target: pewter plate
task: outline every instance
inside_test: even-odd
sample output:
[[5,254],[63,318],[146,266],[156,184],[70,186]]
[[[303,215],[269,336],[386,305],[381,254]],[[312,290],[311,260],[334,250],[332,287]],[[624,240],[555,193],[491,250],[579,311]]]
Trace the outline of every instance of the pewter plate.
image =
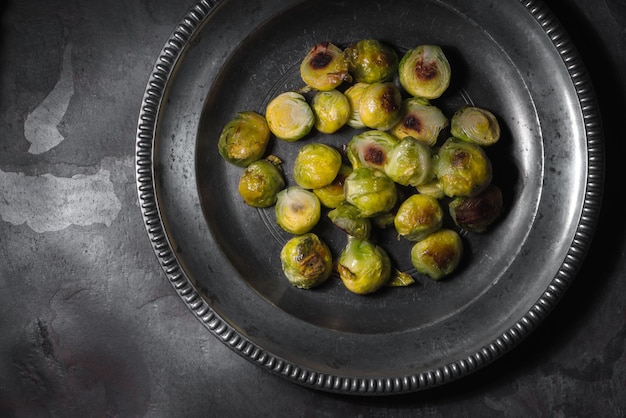
[[[237,353],[266,370],[306,387],[337,393],[385,395],[423,390],[459,379],[493,362],[522,341],[548,315],[575,277],[590,244],[601,204],[604,162],[600,122],[593,91],[575,47],[547,8],[537,1],[483,1],[443,0],[343,1],[227,0],[220,2],[201,0],[190,8],[166,42],[151,73],[141,106],[136,139],[136,174],[141,213],[155,253],[175,291],[208,331]],[[244,204],[236,191],[242,169],[228,164],[217,153],[217,141],[223,125],[240,110],[264,111],[266,103],[278,93],[303,87],[297,67],[310,46],[324,40],[342,46],[363,38],[376,38],[403,52],[419,44],[440,44],[452,64],[452,84],[444,96],[434,102],[448,115],[467,102],[492,110],[500,120],[503,139],[487,151],[494,168],[494,181],[504,192],[505,212],[487,234],[463,234],[465,257],[456,274],[438,283],[416,273],[409,261],[410,242],[397,239],[392,233],[380,233],[376,239],[387,251],[398,268],[411,272],[417,283],[406,288],[387,288],[366,297],[349,293],[336,276],[315,290],[299,290],[288,284],[282,272],[278,253],[290,236],[275,225],[273,209],[254,209]],[[355,132],[347,128],[333,135],[311,134],[296,144],[272,140],[269,151],[284,160],[288,183],[295,153],[304,142],[322,142],[338,146],[348,141]],[[345,243],[345,237],[324,218],[314,230],[328,243],[336,257]]]

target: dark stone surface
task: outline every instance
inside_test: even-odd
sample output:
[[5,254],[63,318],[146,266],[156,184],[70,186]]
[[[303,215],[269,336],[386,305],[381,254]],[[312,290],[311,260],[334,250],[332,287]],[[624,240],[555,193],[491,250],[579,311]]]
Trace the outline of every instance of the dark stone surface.
[[9,2],[2,13],[0,73],[0,356],[0,417],[175,417],[238,416],[332,417],[336,416],[411,417],[489,416],[626,417],[626,222],[621,205],[623,173],[618,159],[624,154],[623,113],[626,108],[626,5],[622,0],[550,0],[546,2],[574,40],[592,78],[602,112],[607,154],[605,199],[595,239],[578,276],[553,313],[527,340],[494,364],[453,384],[409,395],[375,398],[334,395],[305,389],[270,374],[234,353],[209,333],[190,313],[165,279],[148,240],[137,203],[134,173],[134,138],[139,107],[150,70],[166,39],[192,2],[150,1],[25,0]]

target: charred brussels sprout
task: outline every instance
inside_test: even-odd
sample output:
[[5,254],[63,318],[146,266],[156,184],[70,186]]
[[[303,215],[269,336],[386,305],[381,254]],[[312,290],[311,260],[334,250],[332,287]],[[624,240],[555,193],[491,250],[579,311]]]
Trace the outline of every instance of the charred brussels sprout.
[[270,136],[270,131],[265,118],[253,111],[244,111],[239,113],[230,121],[224,127],[218,141],[218,150],[221,156],[228,162],[237,166],[244,167],[248,165],[252,162],[262,158],[269,142]]
[[348,236],[348,241],[338,260],[337,267],[338,272],[341,279],[346,288],[350,291],[357,294],[366,294],[374,292],[382,287],[389,279],[391,275],[391,262],[387,254],[383,248],[368,241]]
[[492,168],[491,163],[483,149],[478,145],[462,141],[451,137],[442,145],[437,154],[435,161],[435,172],[440,185],[445,195],[449,197],[468,196],[473,196],[485,189],[490,183],[492,179]]
[[357,207],[364,217],[369,217],[388,212],[393,208],[397,200],[397,191],[395,183],[388,176],[382,172],[371,168],[363,168],[355,169],[346,179],[344,185],[344,191],[347,202]]
[[370,130],[361,133],[354,136],[348,144],[346,153],[348,159],[354,168],[368,167],[383,170],[388,160],[388,153],[397,145],[398,141],[395,137],[386,132],[379,130]]
[[397,53],[389,46],[377,40],[369,39],[364,39],[350,45],[344,51],[348,64],[349,71],[354,81],[359,82],[371,83],[387,81],[391,80],[397,71],[399,60]]
[[448,60],[441,48],[436,45],[420,45],[413,49],[407,51],[400,61],[398,71],[400,84],[409,94],[429,99],[434,99],[440,97],[449,86],[451,75],[451,69]]
[[300,139],[308,134],[314,126],[315,118],[313,111],[303,95],[296,92],[285,92],[280,94],[270,101],[266,108],[265,117],[270,130],[279,139],[292,142]]
[[359,101],[359,115],[362,122],[365,126],[374,129],[389,130],[397,123],[401,116],[402,97],[399,88],[391,82],[384,82],[382,83],[376,83],[368,85],[364,90]]
[[315,122],[314,126],[319,132],[331,134],[337,131],[347,123],[351,115],[351,108],[349,100],[344,94],[337,90],[319,91],[313,98],[311,104],[312,109],[315,116]]
[[364,91],[370,84],[364,83],[356,83],[345,90],[344,94],[348,98],[351,108],[351,115],[347,122],[347,125],[353,128],[357,129],[366,128],[359,114],[359,106],[362,95]]
[[294,181],[301,187],[307,189],[313,189],[323,187],[329,185],[336,177],[342,165],[342,156],[338,150],[330,146],[319,143],[311,143],[303,146],[299,151],[294,162],[293,173]]
[[432,151],[429,146],[411,137],[406,137],[390,150],[387,156],[387,162],[384,168],[384,172],[394,181],[400,185],[417,187],[434,179],[434,170],[432,160]]
[[464,106],[453,115],[451,122],[451,134],[455,137],[482,146],[489,146],[494,144],[500,139],[500,126],[495,116],[489,111],[482,108],[470,106]]
[[268,159],[258,160],[253,162],[248,165],[240,177],[238,187],[238,192],[246,203],[251,206],[260,208],[272,206],[276,201],[278,192],[285,188],[285,182],[282,170],[280,167],[281,162],[278,158],[272,157],[268,157]]
[[296,186],[292,186],[280,191],[277,195],[277,200],[275,206],[276,221],[281,228],[287,232],[297,235],[303,234],[309,232],[319,221],[321,214],[321,206],[317,197],[311,192]]
[[404,100],[402,106],[402,116],[399,122],[392,128],[391,133],[400,139],[410,136],[430,146],[434,146],[441,131],[448,126],[449,122],[447,118],[439,108],[429,103],[426,99],[415,97]]
[[326,281],[330,276],[332,272],[332,256],[329,248],[318,236],[313,233],[307,233],[292,238],[287,242],[281,251],[280,257],[283,271],[290,284],[298,288],[305,289],[309,289],[320,285]]
[[502,211],[503,199],[501,190],[496,185],[490,185],[483,191],[477,195],[472,197],[462,197],[456,198],[450,202],[449,207],[450,214],[455,223],[460,227],[468,231],[480,233],[486,231],[489,226],[496,220]]
[[399,207],[394,220],[394,225],[398,234],[411,241],[419,241],[442,228],[443,223],[443,211],[437,199],[431,196],[419,194],[414,194],[405,200]]
[[368,239],[371,232],[372,224],[370,219],[361,217],[360,211],[354,206],[344,202],[336,208],[328,212],[328,216],[333,224],[351,236],[361,239]]
[[434,280],[438,280],[452,273],[457,267],[460,262],[463,251],[463,245],[460,237],[455,231],[448,229],[442,229],[417,242],[411,249],[411,261],[417,271],[428,276]]
[[323,187],[312,189],[313,193],[318,197],[322,205],[328,208],[335,208],[345,201],[344,186],[345,180],[352,171],[352,167],[346,164],[342,164],[338,174],[333,181],[328,185]]
[[348,72],[348,65],[341,49],[332,43],[327,42],[323,42],[315,45],[309,50],[300,65],[300,74],[302,79],[306,85],[315,90],[326,91],[332,90],[339,86],[344,81],[349,81],[351,78]]

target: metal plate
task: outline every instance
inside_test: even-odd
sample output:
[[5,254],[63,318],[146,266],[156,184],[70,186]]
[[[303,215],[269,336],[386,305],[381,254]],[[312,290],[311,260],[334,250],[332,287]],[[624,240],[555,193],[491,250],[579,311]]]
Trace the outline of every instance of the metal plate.
[[[519,343],[545,318],[573,280],[591,241],[601,202],[604,166],[600,121],[589,79],[572,43],[548,10],[540,2],[443,0],[341,1],[228,0],[221,2],[200,1],[192,7],[169,37],[152,71],[142,103],[136,138],[137,185],[142,214],[157,257],[177,293],[206,328],[234,351],[263,368],[304,386],[332,392],[356,394],[391,394],[417,391],[450,382],[489,364]],[[245,205],[236,191],[241,169],[225,162],[217,152],[217,140],[224,124],[240,109],[264,113],[265,105],[278,93],[303,87],[297,67],[310,46],[324,40],[342,46],[363,38],[377,38],[403,51],[419,44],[440,44],[451,62],[453,82],[444,96],[434,102],[448,115],[466,102],[493,110],[503,127],[502,141],[487,151],[494,165],[494,181],[504,192],[505,214],[488,234],[463,234],[466,255],[458,273],[437,283],[413,273],[418,283],[408,288],[388,288],[366,297],[349,293],[337,278],[317,289],[305,291],[289,286],[281,271],[279,252],[290,236],[275,225],[272,209],[254,209]],[[288,174],[297,149],[305,142],[346,143],[355,132],[347,129],[331,136],[312,134],[297,144],[273,140],[269,151],[283,159]],[[410,244],[389,234],[377,237],[400,269],[410,270]],[[324,219],[315,229],[337,255],[345,243],[345,236]]]

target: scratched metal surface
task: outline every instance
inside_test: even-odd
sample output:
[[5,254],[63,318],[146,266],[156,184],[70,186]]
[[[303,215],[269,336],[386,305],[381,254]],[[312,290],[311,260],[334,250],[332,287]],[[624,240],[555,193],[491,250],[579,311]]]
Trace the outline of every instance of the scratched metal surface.
[[457,382],[425,392],[388,398],[353,398],[321,393],[294,385],[254,366],[217,341],[189,312],[167,282],[147,239],[137,202],[134,173],[134,138],[139,107],[147,78],[163,43],[192,2],[148,1],[93,2],[85,0],[40,2],[26,0],[10,2],[3,10],[0,40],[0,393],[0,417],[92,416],[149,417],[259,416],[312,417],[351,416],[512,416],[589,416],[620,417],[626,415],[626,256],[626,223],[619,205],[623,178],[618,162],[624,151],[621,111],[626,107],[626,5],[620,0],[551,0],[546,2],[570,33],[590,72],[602,111],[607,153],[605,202],[594,243],[578,276],[556,309],[535,333],[494,365]]

